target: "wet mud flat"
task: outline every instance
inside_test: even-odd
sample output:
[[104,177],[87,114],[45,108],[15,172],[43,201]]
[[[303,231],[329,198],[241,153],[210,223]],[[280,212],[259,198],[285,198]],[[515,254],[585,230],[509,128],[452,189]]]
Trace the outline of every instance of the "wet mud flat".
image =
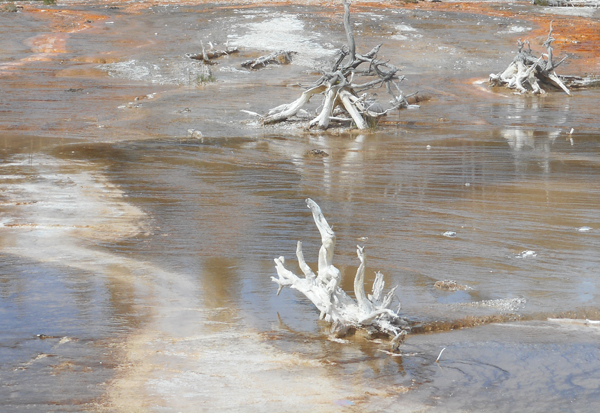
[[[54,8],[25,4],[19,13],[0,14],[0,34],[8,40],[0,53],[0,169],[0,339],[1,411],[94,411],[585,411],[599,402],[598,326],[585,320],[599,320],[600,218],[598,90],[522,97],[485,85],[488,74],[506,68],[519,37],[532,39],[532,48],[545,39],[549,20],[555,20],[555,54],[575,53],[560,73],[598,73],[596,10],[569,17],[523,3],[405,4],[368,2],[352,5],[359,51],[383,42],[381,54],[403,67],[405,93],[417,91],[432,97],[419,108],[389,115],[377,132],[307,133],[295,126],[261,127],[241,109],[260,112],[294,99],[318,75],[314,67],[330,60],[345,39],[338,5],[189,3],[171,4],[67,2]],[[314,266],[320,242],[303,199],[317,199],[338,237],[335,262],[344,274],[342,287],[350,292],[356,267],[355,244],[365,244],[369,262],[368,283],[382,270],[389,285],[401,285],[396,296],[415,325],[400,355],[389,355],[386,341],[370,340],[360,334],[332,342],[309,301],[289,290],[277,297],[272,258],[284,255],[293,263],[296,240],[303,240],[307,262]],[[239,45],[241,53],[219,59],[206,80],[204,68],[184,55],[199,52],[201,43]],[[291,64],[251,72],[239,67],[242,61],[284,48],[299,52]],[[444,292],[433,285],[448,278],[470,288]],[[323,158],[309,155],[314,148],[329,154]]]

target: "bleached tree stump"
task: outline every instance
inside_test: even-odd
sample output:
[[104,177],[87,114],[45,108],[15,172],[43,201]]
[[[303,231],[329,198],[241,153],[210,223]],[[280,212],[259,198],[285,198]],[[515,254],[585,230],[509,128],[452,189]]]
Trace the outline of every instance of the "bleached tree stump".
[[372,294],[367,295],[364,286],[364,280],[366,264],[366,255],[363,247],[357,246],[357,253],[360,263],[354,281],[354,292],[356,300],[352,299],[340,286],[341,276],[340,272],[333,264],[333,260],[336,237],[332,229],[327,222],[319,206],[312,199],[306,199],[307,206],[311,209],[313,218],[321,236],[322,245],[319,252],[317,275],[313,272],[306,262],[302,250],[302,243],[298,241],[296,254],[300,268],[304,276],[298,276],[284,267],[285,261],[284,256],[274,259],[278,276],[270,278],[279,285],[278,294],[287,286],[297,290],[306,296],[320,311],[320,318],[332,323],[332,333],[339,337],[354,329],[366,329],[370,334],[381,333],[392,337],[392,349],[396,350],[404,340],[409,329],[407,321],[398,315],[400,304],[396,312],[391,310],[397,287],[392,288],[387,294],[383,293],[385,283],[383,275],[378,271],[372,289]]
[[533,53],[529,42],[518,40],[518,52],[514,59],[504,71],[497,74],[490,74],[489,79],[490,84],[494,86],[504,86],[515,90],[521,94],[525,93],[542,94],[547,93],[541,86],[546,85],[560,89],[571,96],[571,88],[587,88],[600,86],[600,78],[593,76],[582,77],[578,76],[563,76],[556,74],[555,69],[566,60],[567,56],[555,63],[553,59],[553,49],[552,44],[556,39],[552,37],[553,30],[551,21],[548,37],[543,45],[546,49],[546,53],[537,58]]
[[[357,53],[352,27],[350,21],[350,2],[343,0],[344,10],[344,26],[348,44],[339,51],[339,56],[330,69],[321,71],[321,78],[306,90],[298,99],[291,103],[278,106],[272,109],[261,118],[263,124],[271,124],[284,121],[295,115],[314,95],[323,94],[324,98],[321,109],[314,119],[309,122],[309,128],[316,127],[320,129],[327,129],[332,122],[353,125],[359,129],[366,129],[377,124],[377,120],[391,111],[402,108],[419,106],[409,104],[407,98],[417,93],[405,97],[398,84],[404,80],[404,76],[398,76],[399,68],[376,57],[382,44],[375,47],[369,52],[363,55]],[[384,110],[381,105],[375,104],[375,100],[364,92],[384,85],[391,96],[390,108]],[[365,76],[375,79],[362,83],[354,83],[354,77]],[[341,112],[341,115],[334,115],[334,111]]]

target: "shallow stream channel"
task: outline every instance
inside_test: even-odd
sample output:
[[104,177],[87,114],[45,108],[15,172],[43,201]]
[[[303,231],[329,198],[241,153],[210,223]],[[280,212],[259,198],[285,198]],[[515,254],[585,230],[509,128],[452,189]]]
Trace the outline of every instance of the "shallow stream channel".
[[[346,42],[339,2],[320,4],[166,2],[162,3],[59,1],[55,6],[23,2],[15,13],[0,13],[0,371],[0,411],[187,412],[591,412],[600,409],[600,307],[600,89],[532,96],[488,86],[488,74],[502,72],[514,58],[517,38],[528,39],[539,55],[553,19],[556,56],[572,55],[557,71],[562,74],[600,73],[599,47],[569,25],[600,27],[597,9],[553,10],[528,3],[438,3],[368,2],[352,4],[352,23],[359,53],[383,42],[379,56],[402,68],[404,94],[419,92],[420,107],[389,113],[374,131],[305,131],[299,123],[261,126],[252,115],[295,100]],[[342,288],[351,293],[357,267],[356,244],[363,245],[368,257],[366,285],[369,291],[377,270],[384,274],[387,287],[395,286],[401,314],[417,326],[396,354],[390,354],[388,339],[371,339],[361,333],[334,340],[311,302],[290,288],[276,295],[274,258],[285,255],[288,267],[296,272],[296,242],[301,239],[308,264],[315,268],[321,240],[304,199],[316,200],[338,237],[334,262],[343,273]],[[241,62],[282,49],[295,52],[291,64],[250,71]],[[228,45],[240,50],[207,67],[185,55]],[[466,289],[445,292],[433,284],[452,279]],[[375,91],[385,107],[389,98],[384,88]],[[314,112],[322,98],[316,95],[307,109]]]

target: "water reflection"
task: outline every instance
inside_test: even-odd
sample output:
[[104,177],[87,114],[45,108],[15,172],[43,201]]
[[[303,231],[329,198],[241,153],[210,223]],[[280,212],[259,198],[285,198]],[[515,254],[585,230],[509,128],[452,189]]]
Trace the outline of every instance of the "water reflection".
[[[319,185],[326,195],[331,195],[336,187],[341,184],[350,186],[350,187],[359,185],[363,175],[358,173],[357,169],[365,162],[363,149],[367,136],[363,134],[355,135],[346,135],[342,140],[338,137],[329,135],[320,134],[308,136],[308,145],[313,148],[317,148],[326,152],[327,156],[321,157],[317,160],[307,156],[297,157],[292,160],[296,166],[299,174],[304,175],[310,173],[311,165],[317,162],[322,163],[323,167],[322,172],[322,180]],[[341,167],[335,166],[339,163]],[[335,176],[339,173],[339,178]],[[335,157],[336,161],[332,161]]]
[[539,158],[539,164],[544,174],[549,174],[551,171],[551,149],[557,137],[561,135],[561,131],[547,132],[536,131],[532,129],[528,130],[520,129],[506,129],[501,131],[502,137],[507,140],[508,144],[515,152],[515,167],[517,172],[522,172],[525,167],[521,154],[517,153],[530,148]]
[[577,116],[575,113],[576,107],[573,107],[572,98],[565,95],[551,94],[543,97],[520,96],[502,105],[497,102],[492,104],[492,116],[497,117],[506,124],[507,123],[518,125],[536,125],[542,128],[549,126],[569,128],[578,122]]
[[203,260],[203,266],[201,280],[203,286],[204,302],[209,308],[231,307],[235,307],[240,300],[239,294],[242,289],[240,283],[240,277],[237,271],[238,263],[233,260],[227,260],[220,258],[214,257]]
[[552,145],[561,132],[560,131],[545,133],[533,130],[513,129],[506,129],[501,131],[502,136],[507,140],[509,145],[513,150],[518,151],[528,148],[547,153],[550,151]]

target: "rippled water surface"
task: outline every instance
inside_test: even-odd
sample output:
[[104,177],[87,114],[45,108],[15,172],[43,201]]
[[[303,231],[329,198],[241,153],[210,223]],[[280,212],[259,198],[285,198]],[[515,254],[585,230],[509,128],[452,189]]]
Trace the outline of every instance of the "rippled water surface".
[[[261,113],[295,98],[317,75],[313,67],[328,61],[344,40],[340,15],[327,8],[293,7],[154,6],[140,9],[72,6],[80,15],[70,33],[49,34],[57,24],[31,11],[0,15],[0,35],[15,34],[0,53],[0,395],[0,411],[198,411],[198,405],[207,411],[587,411],[600,402],[599,327],[584,320],[600,317],[600,122],[597,115],[598,90],[523,97],[488,88],[484,79],[508,65],[515,40],[538,28],[526,17],[538,11],[516,4],[523,19],[440,11],[361,7],[354,16],[359,51],[383,42],[381,54],[404,67],[404,92],[417,91],[430,98],[417,109],[390,114],[376,132],[309,132],[285,125],[261,127],[242,109]],[[316,200],[338,236],[335,262],[344,275],[342,287],[350,292],[357,265],[356,244],[365,245],[368,257],[367,288],[381,270],[388,286],[400,284],[396,294],[404,315],[418,326],[402,347],[402,356],[390,356],[386,340],[369,340],[359,333],[340,342],[328,340],[328,328],[308,300],[289,288],[277,296],[273,258],[284,255],[294,269],[296,240],[302,240],[308,264],[315,266],[320,240],[305,199]],[[203,67],[183,55],[200,52],[201,43],[240,45],[241,51],[210,67],[215,81],[202,83]],[[253,72],[243,71],[239,62],[285,47],[299,52],[294,64]],[[434,282],[451,278],[471,289],[451,292],[435,289]],[[329,157],[310,156],[311,149],[325,150]],[[202,137],[188,138],[188,128],[202,131]],[[77,21],[90,27],[75,31]]]

